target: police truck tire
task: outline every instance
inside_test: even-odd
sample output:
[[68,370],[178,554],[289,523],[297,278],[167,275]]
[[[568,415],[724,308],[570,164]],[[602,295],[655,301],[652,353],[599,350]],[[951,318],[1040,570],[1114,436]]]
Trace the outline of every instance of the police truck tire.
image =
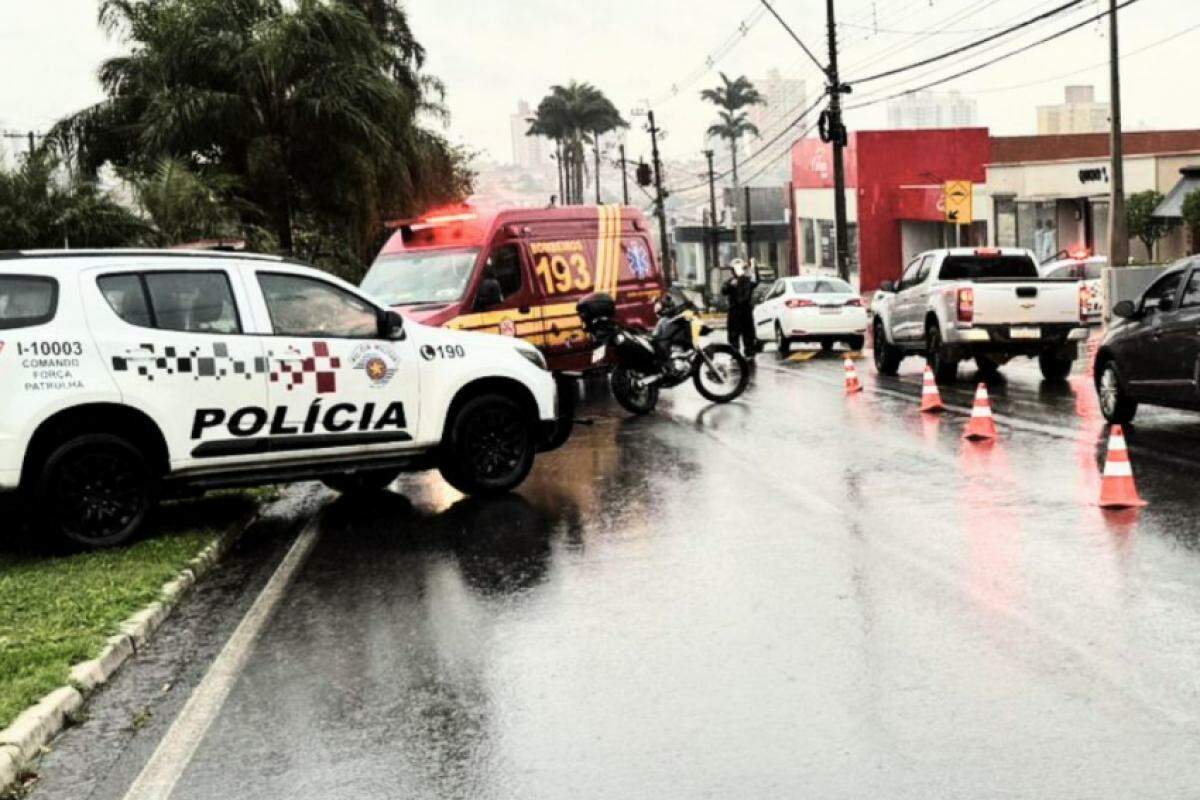
[[1052,350],[1039,354],[1039,366],[1044,379],[1048,381],[1062,381],[1069,376],[1074,359],[1060,356]]
[[371,469],[325,476],[320,481],[327,487],[343,495],[360,495],[375,494],[385,491],[396,479],[400,473],[397,469]]
[[485,394],[471,399],[458,410],[442,446],[439,469],[444,479],[465,495],[493,495],[508,492],[522,483],[532,468],[537,443],[536,428],[528,413],[514,400],[502,394]]
[[931,325],[927,330],[926,343],[926,360],[934,374],[935,380],[939,384],[956,382],[957,377],[958,361],[950,356],[943,342],[940,330],[935,326]]
[[73,437],[55,447],[43,463],[34,488],[36,507],[40,509],[42,527],[49,533],[63,537],[76,545],[91,549],[116,546],[127,541],[136,534],[154,506],[158,477],[144,453],[132,443],[116,435],[92,433]]
[[877,319],[873,327],[873,360],[877,372],[882,375],[893,376],[897,374],[903,355],[899,349],[888,343],[882,322]]

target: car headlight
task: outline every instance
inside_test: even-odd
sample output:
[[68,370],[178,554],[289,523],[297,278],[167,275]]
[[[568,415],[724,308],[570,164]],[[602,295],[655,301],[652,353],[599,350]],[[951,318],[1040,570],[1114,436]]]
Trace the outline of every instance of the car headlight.
[[517,347],[517,352],[528,361],[537,367],[543,370],[547,370],[548,366],[545,358],[539,350],[533,348]]

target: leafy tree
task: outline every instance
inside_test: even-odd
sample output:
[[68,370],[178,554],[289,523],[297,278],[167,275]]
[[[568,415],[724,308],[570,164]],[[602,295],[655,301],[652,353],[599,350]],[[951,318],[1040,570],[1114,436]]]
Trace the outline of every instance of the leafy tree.
[[1154,190],[1148,190],[1129,196],[1126,205],[1126,215],[1129,234],[1141,240],[1152,260],[1154,244],[1166,235],[1168,227],[1168,220],[1153,215],[1155,210],[1162,202],[1165,196]]
[[1181,212],[1184,224],[1191,235],[1193,252],[1197,249],[1197,243],[1200,236],[1200,189],[1191,192],[1184,198]]
[[764,104],[765,100],[749,80],[744,75],[732,80],[723,71],[720,75],[722,84],[714,88],[706,89],[701,92],[701,98],[719,108],[718,121],[707,130],[708,136],[716,136],[729,141],[731,160],[732,183],[735,193],[738,187],[738,173],[737,148],[738,140],[747,135],[758,136],[760,132],[742,110],[748,106]]
[[285,252],[295,252],[298,219],[341,238],[359,266],[369,256],[387,218],[409,216],[434,203],[462,198],[472,182],[458,151],[416,121],[423,112],[444,113],[435,82],[418,72],[424,56],[395,0],[101,0],[100,24],[129,45],[130,53],[105,61],[99,75],[108,99],[57,124],[50,140],[89,175],[108,162],[132,174],[153,175],[164,157],[176,160],[205,181],[231,177],[227,192],[243,226],[267,225]]
[[130,211],[114,201],[93,182],[72,180],[58,168],[58,163],[46,152],[38,152],[23,160],[20,166],[10,171],[0,168],[0,250],[72,247],[105,247],[134,246],[144,243],[150,232],[147,225]]
[[555,142],[557,156],[563,166],[565,185],[564,203],[582,203],[587,171],[585,145],[593,143],[601,136],[618,128],[627,128],[628,124],[607,97],[592,84],[573,81],[565,86],[555,84],[539,104],[527,134],[531,136],[543,136]]
[[235,182],[229,176],[197,173],[179,159],[163,157],[147,176],[132,176],[131,184],[138,204],[153,226],[153,243],[158,246],[169,246],[202,239],[241,237],[239,219],[227,199]]

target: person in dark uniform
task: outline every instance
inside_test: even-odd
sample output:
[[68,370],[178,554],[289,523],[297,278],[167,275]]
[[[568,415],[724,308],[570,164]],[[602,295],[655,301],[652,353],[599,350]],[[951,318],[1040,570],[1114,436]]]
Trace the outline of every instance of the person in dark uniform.
[[752,310],[753,306],[753,292],[758,282],[746,268],[745,262],[740,259],[734,259],[731,264],[734,275],[727,281],[722,289],[722,294],[726,297],[728,305],[727,330],[730,344],[741,352],[749,359],[754,359],[757,349]]

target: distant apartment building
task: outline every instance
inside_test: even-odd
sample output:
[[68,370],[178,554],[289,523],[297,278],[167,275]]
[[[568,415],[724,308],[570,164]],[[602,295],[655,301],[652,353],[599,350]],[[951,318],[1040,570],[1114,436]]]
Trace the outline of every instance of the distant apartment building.
[[526,135],[531,123],[530,118],[534,116],[534,111],[526,101],[519,101],[517,112],[510,116],[511,153],[511,163],[524,169],[532,169],[540,167],[546,162],[544,139],[540,137]]
[[927,91],[910,93],[887,104],[888,128],[900,130],[974,127],[977,120],[977,101],[958,92],[936,93]]
[[1096,102],[1094,87],[1089,85],[1066,86],[1064,103],[1038,107],[1037,133],[1041,135],[1099,133],[1108,131],[1111,108],[1109,103]]

